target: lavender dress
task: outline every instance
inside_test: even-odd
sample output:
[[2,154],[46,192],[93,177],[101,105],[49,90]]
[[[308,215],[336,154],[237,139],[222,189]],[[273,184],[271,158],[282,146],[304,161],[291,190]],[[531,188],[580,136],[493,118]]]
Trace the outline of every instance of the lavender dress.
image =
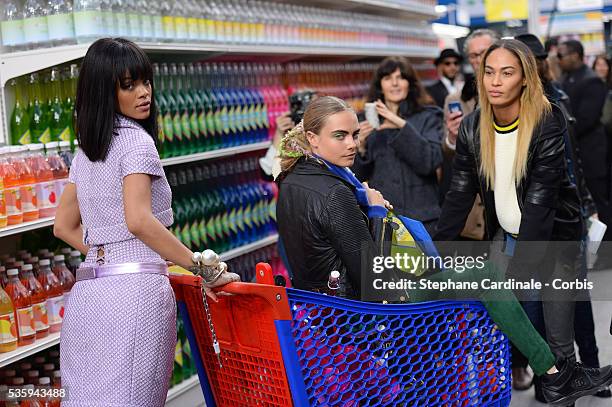
[[[176,340],[176,303],[168,278],[162,275],[142,274],[127,274],[76,282],[67,300],[61,336],[61,361],[62,385],[68,389],[69,398],[61,405],[71,407],[89,406],[145,407],[164,406],[172,370]],[[122,187],[124,177],[135,172],[152,175],[152,207],[154,215],[166,226],[172,225],[171,192],[152,138],[136,122],[119,115],[114,138],[105,162],[92,162],[80,151],[72,163],[69,180],[76,185],[84,233],[84,242],[91,248],[82,267],[104,264],[139,263],[164,263],[161,257],[128,231],[125,220]],[[104,256],[99,257],[98,248],[104,248]]]

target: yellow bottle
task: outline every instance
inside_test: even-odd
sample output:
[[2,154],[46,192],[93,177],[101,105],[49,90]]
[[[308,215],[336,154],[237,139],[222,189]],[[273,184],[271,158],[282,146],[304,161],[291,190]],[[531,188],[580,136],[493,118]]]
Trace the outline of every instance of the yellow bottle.
[[9,296],[1,287],[0,290],[0,353],[9,352],[17,348],[17,327],[14,315],[13,305]]
[[7,226],[7,216],[6,205],[5,196],[4,183],[2,178],[0,178],[0,228],[3,228]]

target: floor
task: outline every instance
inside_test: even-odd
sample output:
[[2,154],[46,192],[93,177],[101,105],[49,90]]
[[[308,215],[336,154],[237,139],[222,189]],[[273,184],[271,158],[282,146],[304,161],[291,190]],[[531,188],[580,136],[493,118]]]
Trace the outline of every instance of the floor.
[[[597,339],[599,351],[599,357],[601,365],[612,364],[612,336],[609,332],[610,322],[612,315],[612,301],[593,301],[593,308]],[[530,390],[524,391],[513,391],[512,400],[510,407],[538,407],[547,405],[537,402],[534,397],[533,386]],[[603,271],[594,271],[589,273],[589,278],[595,285],[595,287],[606,287],[607,290],[612,290],[612,270],[607,270]],[[612,407],[612,398],[604,399],[590,396],[579,399],[576,403],[576,407]]]

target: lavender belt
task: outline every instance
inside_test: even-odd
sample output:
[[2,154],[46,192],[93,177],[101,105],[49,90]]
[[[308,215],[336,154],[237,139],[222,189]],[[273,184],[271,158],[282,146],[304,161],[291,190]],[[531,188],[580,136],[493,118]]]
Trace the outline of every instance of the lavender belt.
[[76,275],[76,281],[128,274],[156,274],[169,276],[166,264],[154,263],[123,263],[121,264],[104,265],[92,267],[84,267],[77,270]]

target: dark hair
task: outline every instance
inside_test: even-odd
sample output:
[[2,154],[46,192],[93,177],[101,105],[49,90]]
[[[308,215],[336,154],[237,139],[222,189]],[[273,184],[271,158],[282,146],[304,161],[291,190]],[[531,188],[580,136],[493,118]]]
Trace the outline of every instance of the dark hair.
[[[141,79],[153,82],[153,71],[151,63],[145,52],[133,42],[122,38],[105,38],[95,41],[89,48],[82,63],[79,75],[75,102],[76,118],[75,128],[80,147],[91,161],[105,161],[115,132],[116,116],[119,111],[117,92],[118,84],[128,72],[134,81]],[[154,98],[151,96],[150,115],[146,120],[136,120],[156,142],[157,140],[157,112]]]
[[371,102],[381,99],[384,103],[384,96],[382,91],[381,82],[382,78],[393,73],[399,69],[402,77],[409,81],[409,90],[407,98],[400,103],[399,112],[401,117],[406,118],[416,112],[423,110],[424,105],[433,103],[431,98],[422,85],[416,71],[406,58],[400,57],[388,57],[383,60],[376,69],[370,87],[368,99]]
[[595,67],[598,60],[603,59],[606,63],[608,67],[608,74],[605,80],[606,84],[608,88],[612,88],[612,66],[611,62],[604,53],[596,57],[593,63],[592,68],[595,71]]
[[555,46],[555,47],[558,46],[558,40],[555,38],[550,38],[546,40],[544,46],[546,52],[549,53],[552,47]]
[[584,50],[583,46],[580,41],[574,40],[569,40],[564,42],[560,45],[565,45],[570,53],[577,53],[580,59],[584,59]]

